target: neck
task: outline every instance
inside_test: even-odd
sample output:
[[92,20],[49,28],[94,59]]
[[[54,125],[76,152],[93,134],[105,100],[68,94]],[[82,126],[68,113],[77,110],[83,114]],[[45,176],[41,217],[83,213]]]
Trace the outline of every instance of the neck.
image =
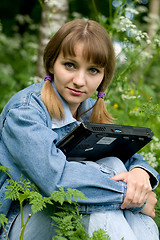
[[70,112],[71,110],[72,115],[76,120],[77,117],[77,113],[78,107],[74,108],[76,107],[70,107]]

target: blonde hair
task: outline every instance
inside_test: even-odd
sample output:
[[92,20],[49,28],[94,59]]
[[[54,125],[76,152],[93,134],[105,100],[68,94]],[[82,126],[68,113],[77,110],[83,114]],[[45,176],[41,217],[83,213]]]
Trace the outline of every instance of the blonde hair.
[[[60,52],[62,52],[64,56],[75,56],[75,48],[76,44],[80,42],[84,43],[83,56],[87,61],[91,61],[97,65],[104,67],[104,77],[101,83],[97,89],[97,91],[105,92],[111,81],[113,76],[115,65],[115,55],[111,39],[105,29],[98,23],[92,20],[87,21],[80,19],[76,19],[64,24],[50,40],[45,49],[44,54],[44,64],[47,75],[53,77],[53,74],[48,70],[54,67],[53,66]],[[51,117],[55,118],[59,120],[64,118],[64,111],[63,106],[58,96],[54,90],[50,81],[46,81],[43,86],[41,93],[42,100],[46,106]],[[98,98],[93,108],[90,118],[90,122],[108,123],[112,123],[113,119],[107,110],[103,98]]]

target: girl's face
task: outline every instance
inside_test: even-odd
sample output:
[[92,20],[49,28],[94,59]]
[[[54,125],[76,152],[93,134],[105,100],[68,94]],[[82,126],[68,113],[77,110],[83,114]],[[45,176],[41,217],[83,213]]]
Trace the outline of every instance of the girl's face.
[[77,109],[80,103],[93,95],[97,88],[100,84],[103,79],[104,75],[104,68],[98,66],[91,62],[87,62],[83,57],[83,43],[78,43],[75,49],[75,55],[77,56],[68,56],[64,57],[62,53],[60,53],[54,64],[53,69],[51,67],[50,72],[55,75],[54,76],[54,81],[57,89],[61,96],[67,101],[72,114],[74,116],[76,115]]

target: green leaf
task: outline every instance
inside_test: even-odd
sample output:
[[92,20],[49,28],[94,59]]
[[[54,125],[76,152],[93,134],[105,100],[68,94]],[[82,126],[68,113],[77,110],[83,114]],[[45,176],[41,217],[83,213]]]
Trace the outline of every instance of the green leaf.
[[72,202],[72,198],[74,198],[74,199],[77,203],[77,199],[87,199],[87,197],[81,192],[75,189],[68,188],[66,194],[66,199],[70,204]]
[[75,189],[68,188],[67,191],[64,191],[64,188],[62,187],[58,190],[60,191],[54,191],[51,195],[51,199],[56,202],[58,202],[62,205],[65,201],[71,204],[71,203],[75,203],[73,201],[74,199],[76,203],[78,198],[81,199],[87,199],[83,193]]
[[6,174],[10,177],[9,172],[8,174],[9,170],[12,170],[10,168],[2,165],[0,165],[0,171],[5,173]]
[[30,205],[31,203],[31,207],[33,214],[44,209],[46,206],[46,202],[50,202],[47,200],[45,200],[47,199],[43,197],[40,193],[36,192],[32,192],[34,191],[30,192],[30,194],[28,198],[29,200]]
[[67,240],[67,238],[60,236],[55,236],[51,239],[54,240]]
[[92,236],[91,240],[110,240],[110,238],[108,234],[102,229],[100,229],[98,230],[93,232],[93,238]]
[[8,223],[8,220],[4,214],[0,214],[0,222],[4,228],[4,225]]

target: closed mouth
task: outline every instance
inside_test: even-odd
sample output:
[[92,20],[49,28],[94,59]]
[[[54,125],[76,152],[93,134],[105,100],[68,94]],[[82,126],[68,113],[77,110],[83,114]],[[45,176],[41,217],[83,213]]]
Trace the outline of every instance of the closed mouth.
[[74,89],[70,88],[68,88],[72,94],[76,95],[80,95],[84,93],[84,92]]

